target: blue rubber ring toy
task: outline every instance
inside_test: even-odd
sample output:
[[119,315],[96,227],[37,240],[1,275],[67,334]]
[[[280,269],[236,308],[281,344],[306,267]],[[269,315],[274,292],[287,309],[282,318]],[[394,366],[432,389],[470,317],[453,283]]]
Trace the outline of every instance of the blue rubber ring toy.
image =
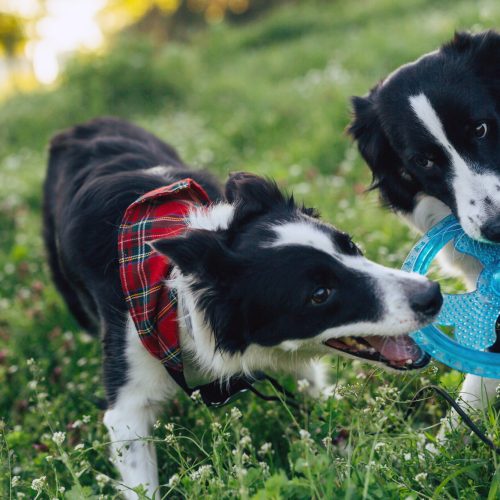
[[[404,262],[402,269],[419,273],[424,275],[428,272],[430,265],[440,250],[451,241],[457,251],[473,256],[484,266],[478,278],[476,290],[460,294],[443,294],[444,300],[442,309],[436,321],[416,332],[412,333],[412,337],[420,347],[434,358],[454,369],[481,376],[500,379],[500,354],[486,351],[496,340],[496,326],[500,311],[500,244],[489,244],[476,241],[466,235],[455,217],[450,215],[430,229],[413,248]],[[446,327],[453,330],[453,339],[445,333],[437,326]]]

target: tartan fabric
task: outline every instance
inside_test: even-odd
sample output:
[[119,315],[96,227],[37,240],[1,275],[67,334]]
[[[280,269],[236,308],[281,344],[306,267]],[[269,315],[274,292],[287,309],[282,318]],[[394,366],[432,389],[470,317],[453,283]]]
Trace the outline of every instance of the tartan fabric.
[[182,365],[177,318],[177,301],[175,291],[168,288],[165,281],[169,276],[171,266],[168,258],[152,249],[147,243],[157,239],[178,236],[186,230],[186,222],[189,211],[195,206],[206,205],[210,203],[208,196],[201,186],[191,179],[187,178],[149,192],[139,198],[127,208],[119,229],[118,246],[121,284],[130,313],[142,343],[151,354],[160,360],[167,368],[182,371]]

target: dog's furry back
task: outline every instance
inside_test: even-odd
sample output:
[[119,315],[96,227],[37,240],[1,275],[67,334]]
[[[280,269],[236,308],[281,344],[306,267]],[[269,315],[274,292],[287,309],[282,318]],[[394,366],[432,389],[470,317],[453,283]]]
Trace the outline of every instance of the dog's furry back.
[[[139,127],[115,118],[100,118],[72,128],[54,137],[50,145],[48,172],[44,186],[44,238],[53,277],[57,287],[65,299],[72,313],[83,328],[95,333],[98,328],[97,311],[103,304],[116,311],[126,311],[119,281],[117,258],[117,229],[126,208],[142,194],[173,181],[189,176],[200,182],[214,201],[222,197],[218,184],[207,172],[188,170],[173,148]],[[101,290],[103,301],[90,294],[88,284],[91,280],[93,290]],[[168,168],[161,171],[147,170],[160,165]]]

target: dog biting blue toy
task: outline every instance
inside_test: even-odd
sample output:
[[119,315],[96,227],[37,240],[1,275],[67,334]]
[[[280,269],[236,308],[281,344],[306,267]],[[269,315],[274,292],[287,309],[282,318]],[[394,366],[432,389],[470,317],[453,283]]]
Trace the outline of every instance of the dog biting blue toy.
[[[419,346],[437,360],[457,370],[477,375],[500,379],[500,354],[487,351],[496,341],[496,326],[500,311],[500,244],[491,244],[475,241],[466,235],[455,217],[450,215],[429,230],[413,248],[404,262],[402,269],[425,274],[438,253],[446,244],[451,243],[457,251],[474,257],[482,264],[483,268],[478,278],[476,290],[468,293],[456,294],[444,294],[444,301],[442,309],[436,321],[411,335]],[[453,339],[443,331],[452,329]]]

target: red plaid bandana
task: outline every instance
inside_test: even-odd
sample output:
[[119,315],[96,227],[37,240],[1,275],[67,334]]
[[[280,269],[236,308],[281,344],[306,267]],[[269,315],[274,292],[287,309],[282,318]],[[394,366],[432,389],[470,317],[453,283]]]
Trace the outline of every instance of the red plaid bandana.
[[151,354],[160,360],[168,368],[181,371],[182,365],[177,318],[177,300],[175,292],[166,286],[165,281],[169,276],[171,267],[168,259],[151,248],[147,243],[157,239],[178,236],[186,230],[186,222],[188,214],[193,207],[210,204],[208,196],[201,186],[188,178],[149,192],[139,198],[127,208],[120,226],[118,244],[121,285],[129,310],[142,343]]

